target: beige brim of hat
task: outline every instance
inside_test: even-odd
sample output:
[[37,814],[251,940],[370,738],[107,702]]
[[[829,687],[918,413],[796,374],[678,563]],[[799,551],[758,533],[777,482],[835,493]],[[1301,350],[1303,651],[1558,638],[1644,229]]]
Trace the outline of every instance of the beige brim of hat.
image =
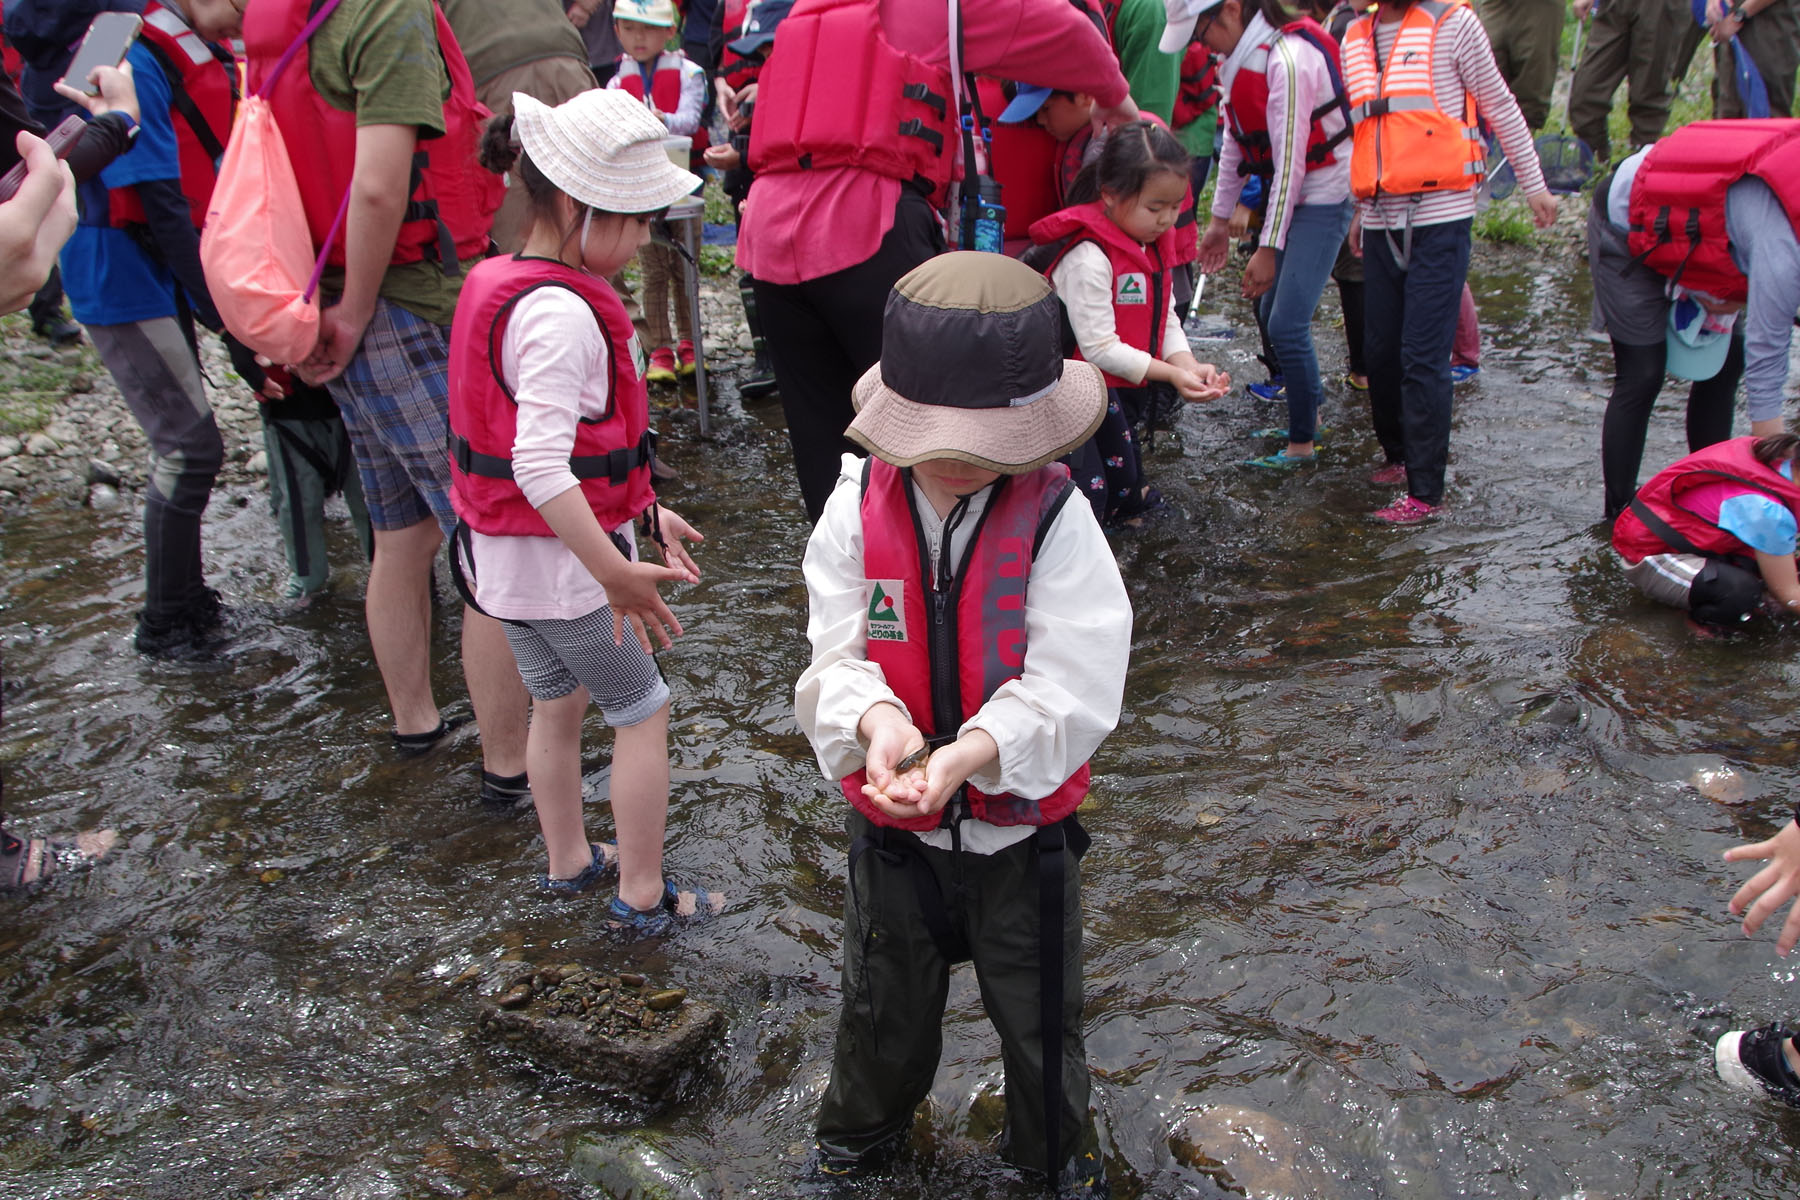
[[1065,359],[1062,377],[1055,391],[1025,406],[973,409],[921,404],[899,395],[883,382],[879,363],[869,369],[853,388],[853,402],[858,411],[846,434],[852,441],[895,467],[908,467],[933,459],[952,459],[1004,474],[1022,474],[1055,460],[1089,440],[1100,424],[1106,411],[1107,391],[1100,370],[1085,362]]
[[553,108],[523,93],[514,93],[515,129],[532,162],[547,179],[577,202],[611,213],[628,214],[654,212],[668,207],[701,187],[701,178],[672,164],[663,147],[661,136],[634,141],[619,148],[608,162],[596,153],[597,141],[579,136],[583,131],[555,118]]

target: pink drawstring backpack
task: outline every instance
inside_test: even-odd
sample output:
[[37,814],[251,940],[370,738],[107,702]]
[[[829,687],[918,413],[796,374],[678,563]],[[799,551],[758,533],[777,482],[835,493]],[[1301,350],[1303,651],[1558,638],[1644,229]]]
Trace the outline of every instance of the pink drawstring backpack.
[[347,190],[322,248],[315,253],[293,165],[267,97],[283,71],[339,2],[328,0],[307,23],[256,93],[244,97],[221,164],[202,231],[200,255],[211,297],[226,327],[238,340],[276,365],[304,362],[317,343],[320,318],[318,286],[329,252],[344,223],[350,194]]

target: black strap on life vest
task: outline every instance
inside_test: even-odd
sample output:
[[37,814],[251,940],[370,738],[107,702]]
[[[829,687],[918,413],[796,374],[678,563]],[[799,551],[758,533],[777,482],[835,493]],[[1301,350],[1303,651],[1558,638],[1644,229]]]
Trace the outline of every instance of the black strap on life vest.
[[422,257],[436,262],[446,276],[454,278],[463,274],[456,250],[454,235],[441,215],[440,207],[435,199],[418,199],[417,194],[423,183],[425,169],[429,166],[429,151],[417,148],[413,154],[409,179],[408,201],[403,214],[403,222],[427,220],[434,222],[437,242],[421,245]]
[[[170,86],[172,105],[185,121],[204,151],[216,166],[224,153],[224,144],[211,127],[196,102],[184,87],[180,70],[163,48],[148,38],[141,38],[140,43],[157,63]],[[236,71],[230,68],[233,101],[237,99]],[[208,52],[216,54],[208,42]]]
[[[1649,256],[1662,246],[1675,240],[1670,221],[1672,210],[1670,206],[1662,206],[1647,228],[1655,236],[1654,241],[1641,253],[1632,257],[1629,266],[1643,265]],[[1696,207],[1687,209],[1683,230],[1689,246],[1680,261],[1668,276],[1671,282],[1678,282],[1689,261],[1701,242],[1700,210]],[[1646,228],[1642,223],[1630,226],[1633,232],[1643,232]]]
[[[570,469],[579,481],[606,479],[612,486],[621,486],[627,482],[630,472],[640,467],[648,467],[654,457],[657,438],[654,431],[646,430],[636,445],[617,449],[598,455],[572,455],[569,460]],[[468,475],[509,480],[514,477],[511,458],[476,452],[466,438],[452,431],[449,438],[451,455],[458,468]]]

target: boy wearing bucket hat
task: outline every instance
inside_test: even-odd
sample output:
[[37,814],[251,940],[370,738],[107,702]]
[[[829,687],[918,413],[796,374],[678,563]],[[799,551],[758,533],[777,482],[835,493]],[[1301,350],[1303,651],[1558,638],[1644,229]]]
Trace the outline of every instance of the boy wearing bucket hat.
[[[707,94],[705,72],[680,51],[665,48],[678,19],[672,0],[616,0],[613,10],[615,27],[624,51],[606,88],[622,90],[639,101],[664,124],[668,135],[692,140],[703,148],[702,120]],[[643,313],[650,345],[649,382],[672,383],[695,372],[694,333],[685,273],[678,252],[668,245],[646,244],[639,253],[643,287]],[[671,302],[676,313],[673,332],[669,317]]]
[[1060,358],[1058,302],[1043,277],[1005,256],[966,252],[934,257],[899,279],[885,306],[882,359],[857,382],[851,437],[874,457],[848,457],[805,553],[813,660],[796,685],[796,713],[823,770],[851,803],[841,1014],[832,1074],[817,1121],[819,1169],[844,1174],[898,1151],[936,1072],[950,966],[972,960],[1003,1047],[1006,1081],[1006,1156],[1019,1167],[1047,1173],[1065,1195],[1106,1195],[1093,1125],[1082,1032],[1080,857],[1089,842],[1074,814],[1087,792],[1089,758],[1118,721],[1132,617],[1115,559],[1057,457],[1086,441],[1102,419],[1106,389],[1095,367]]

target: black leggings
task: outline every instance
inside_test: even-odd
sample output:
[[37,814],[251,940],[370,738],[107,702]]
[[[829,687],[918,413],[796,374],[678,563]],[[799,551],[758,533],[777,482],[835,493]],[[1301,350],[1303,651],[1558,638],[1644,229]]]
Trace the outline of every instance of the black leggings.
[[[1610,522],[1635,496],[1649,420],[1665,377],[1666,345],[1632,346],[1614,340],[1615,378],[1603,421],[1601,452],[1604,484],[1605,518]],[[1744,368],[1744,341],[1734,333],[1723,367],[1712,379],[1693,382],[1688,394],[1686,428],[1689,452],[1726,440],[1731,436],[1736,390]]]

